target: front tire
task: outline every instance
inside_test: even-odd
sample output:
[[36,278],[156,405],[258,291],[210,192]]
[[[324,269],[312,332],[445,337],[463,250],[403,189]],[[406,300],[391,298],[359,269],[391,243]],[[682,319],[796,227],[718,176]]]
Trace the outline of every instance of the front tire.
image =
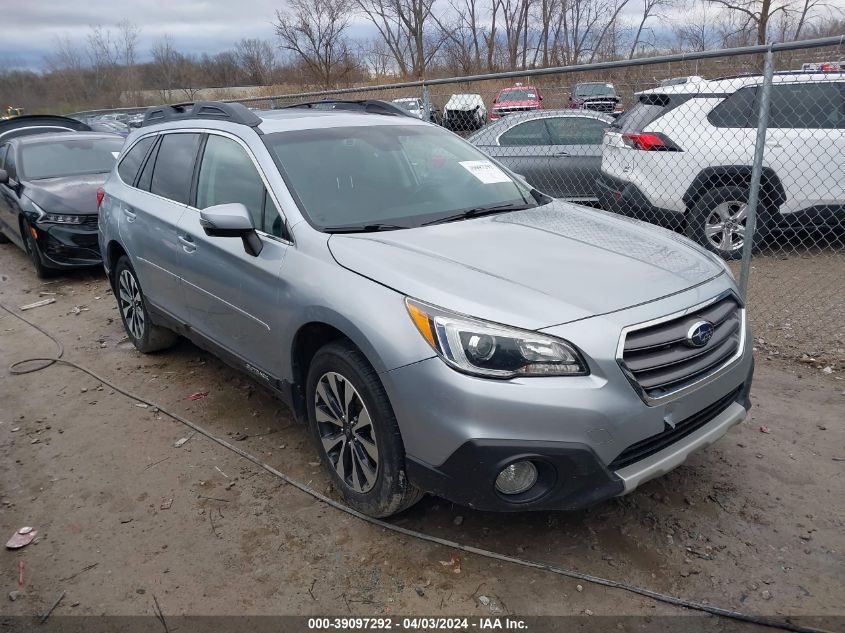
[[127,256],[123,255],[117,262],[114,273],[115,277],[114,290],[122,322],[128,337],[135,347],[144,354],[158,351],[171,347],[179,337],[169,329],[154,324],[151,320],[141,286]]
[[306,386],[309,426],[321,457],[336,488],[349,506],[369,516],[386,517],[408,508],[419,500],[423,493],[409,483],[405,474],[405,455],[403,443],[390,402],[377,374],[360,351],[346,341],[329,343],[316,353],[309,368]]
[[[744,245],[749,192],[747,188],[742,186],[723,186],[709,190],[698,199],[688,213],[686,229],[686,236],[727,260],[736,260],[741,258]],[[757,249],[769,236],[771,225],[771,214],[761,200],[758,209],[753,247]]]
[[55,272],[43,264],[40,249],[36,240],[32,233],[33,229],[29,221],[24,218],[21,223],[22,232],[22,236],[26,253],[32,263],[38,278],[43,279],[50,278]]

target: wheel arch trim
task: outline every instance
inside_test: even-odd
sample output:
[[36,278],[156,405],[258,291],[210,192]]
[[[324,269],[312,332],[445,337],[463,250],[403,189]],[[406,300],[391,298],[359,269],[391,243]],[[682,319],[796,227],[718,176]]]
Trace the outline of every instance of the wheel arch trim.
[[[750,180],[752,172],[752,167],[748,165],[726,165],[705,168],[700,171],[683,195],[682,199],[687,209],[691,208],[699,197],[709,189],[714,180],[720,182],[720,186],[727,186],[746,185]],[[783,185],[774,170],[769,167],[763,167],[761,182],[761,188],[775,192],[770,201],[778,208],[786,201],[786,195]]]

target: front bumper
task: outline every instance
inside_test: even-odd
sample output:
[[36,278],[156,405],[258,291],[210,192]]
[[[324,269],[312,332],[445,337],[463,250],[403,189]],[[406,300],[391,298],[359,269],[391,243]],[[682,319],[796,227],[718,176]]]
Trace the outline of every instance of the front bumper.
[[[680,304],[692,305],[711,294],[714,282],[663,300],[628,310],[543,330],[573,342],[578,341],[590,364],[590,376],[529,378],[498,381],[458,373],[435,357],[381,374],[405,443],[407,476],[420,489],[477,509],[503,511],[576,509],[631,491],[643,483],[676,467],[694,452],[716,441],[744,418],[750,406],[748,397],[753,374],[752,339],[747,334],[742,354],[698,387],[661,402],[646,403],[624,376],[615,359],[615,342],[608,332],[620,332],[627,325],[648,320],[657,310],[672,313]],[[539,474],[538,485],[519,496],[505,496],[495,490],[495,479],[504,466],[525,459],[534,462]]]
[[672,229],[680,228],[684,222],[684,214],[654,206],[645,195],[635,184],[601,173],[596,180],[595,187],[600,205],[602,209]]
[[98,239],[98,233],[96,224],[72,225],[65,225],[35,222],[34,226],[38,234],[36,241],[39,247],[43,265],[50,268],[61,269],[102,265]]

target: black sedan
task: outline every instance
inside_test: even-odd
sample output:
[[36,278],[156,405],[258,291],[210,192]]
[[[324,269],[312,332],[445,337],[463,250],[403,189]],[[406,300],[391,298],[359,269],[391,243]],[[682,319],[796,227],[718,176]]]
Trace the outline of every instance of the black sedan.
[[124,139],[116,135],[87,132],[67,132],[63,133],[45,133],[15,138],[0,143],[0,242],[13,241],[29,255],[39,277],[46,277],[54,270],[97,265],[101,263],[98,242],[98,189],[105,181],[123,145]]
[[588,204],[597,204],[597,195],[594,190],[594,183],[599,174],[601,163],[601,147],[604,131],[615,120],[610,115],[588,110],[539,110],[530,112],[506,115],[475,133],[467,139],[490,156],[522,176],[535,188],[551,196]]

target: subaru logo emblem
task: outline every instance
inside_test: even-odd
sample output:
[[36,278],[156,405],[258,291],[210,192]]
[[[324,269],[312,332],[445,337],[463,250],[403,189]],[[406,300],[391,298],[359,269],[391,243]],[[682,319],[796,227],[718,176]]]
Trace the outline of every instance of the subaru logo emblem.
[[703,347],[709,342],[713,335],[715,330],[713,324],[707,321],[698,321],[691,326],[687,333],[685,343],[691,347]]

